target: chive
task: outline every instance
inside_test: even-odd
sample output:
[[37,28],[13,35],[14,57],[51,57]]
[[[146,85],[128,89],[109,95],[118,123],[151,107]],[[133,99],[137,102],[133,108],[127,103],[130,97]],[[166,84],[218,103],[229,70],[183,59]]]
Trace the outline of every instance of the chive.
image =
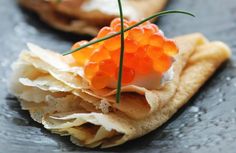
[[67,55],[77,51],[81,49],[85,48],[93,44],[95,44],[102,41],[109,39],[118,35],[121,35],[121,48],[119,66],[119,70],[117,86],[116,101],[118,103],[120,103],[120,99],[122,82],[123,67],[124,51],[125,50],[124,33],[125,32],[132,29],[133,28],[142,24],[143,23],[156,17],[162,16],[168,14],[179,13],[189,15],[195,17],[194,15],[188,12],[177,10],[175,10],[163,11],[153,15],[141,21],[136,24],[125,29],[124,28],[124,23],[123,12],[122,7],[121,0],[118,0],[119,9],[121,22],[121,31],[111,35],[104,37],[100,39],[95,40],[88,43],[79,47],[79,48],[65,52],[63,55]]
[[120,14],[121,26],[121,32],[120,30],[121,36],[121,48],[120,55],[119,70],[118,79],[117,86],[116,101],[118,103],[120,103],[120,99],[121,91],[122,82],[123,66],[124,51],[125,47],[124,49],[125,45],[124,38],[124,23],[123,12],[122,7],[121,0],[118,0],[119,10]]
[[[194,17],[196,16],[191,13],[185,11],[179,10],[169,10],[167,11],[163,11],[155,14],[149,17],[148,17],[141,21],[136,24],[133,25],[125,29],[124,28],[124,32],[125,32],[132,29],[133,28],[140,25],[145,22],[150,20],[156,17],[158,17],[169,14],[176,14],[176,13],[188,15]],[[100,42],[111,38],[121,34],[121,32],[116,32],[118,33],[115,33],[111,35],[109,35],[99,39],[91,41],[88,43],[84,45],[80,46],[80,47],[73,50],[70,50],[63,53],[64,56],[80,50],[89,46]]]

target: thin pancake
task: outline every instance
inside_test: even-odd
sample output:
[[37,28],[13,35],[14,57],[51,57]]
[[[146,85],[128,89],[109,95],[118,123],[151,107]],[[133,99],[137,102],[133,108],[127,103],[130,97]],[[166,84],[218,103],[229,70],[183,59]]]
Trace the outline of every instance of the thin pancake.
[[[101,27],[109,24],[111,20],[119,15],[117,8],[117,0],[63,0],[60,4],[56,4],[53,0],[49,1],[43,0],[19,0],[20,4],[26,8],[31,10],[37,13],[40,17],[43,20],[55,28],[61,30],[68,32],[87,34],[95,35]],[[125,17],[129,19],[142,19],[151,15],[156,12],[161,11],[167,2],[167,0],[127,0],[123,2],[124,12]]]
[[[69,91],[56,92],[54,97],[49,90],[46,96],[42,93],[41,97],[45,96],[45,100],[37,103],[34,102],[34,97],[30,100],[30,96],[27,99],[21,98],[22,107],[30,111],[31,116],[37,121],[42,123],[44,127],[52,131],[61,135],[70,135],[72,142],[88,147],[94,147],[98,146],[105,147],[112,147],[124,143],[129,140],[142,136],[157,128],[167,121],[178,109],[188,102],[188,101],[199,89],[222,63],[230,57],[230,50],[226,45],[221,42],[209,42],[193,44],[189,42],[195,37],[196,42],[203,42],[201,41],[197,41],[200,38],[193,35],[182,36],[177,38],[179,47],[183,46],[179,49],[185,50],[190,48],[187,46],[194,46],[192,53],[187,57],[186,55],[186,63],[184,68],[180,73],[176,89],[173,93],[169,92],[171,88],[164,88],[160,91],[154,91],[157,92],[148,96],[156,102],[156,96],[163,105],[154,110],[146,116],[142,118],[136,119],[121,111],[114,111],[107,113],[103,113],[100,111],[95,112],[93,109],[86,109],[87,106],[81,103],[86,102],[85,99],[91,100],[93,96],[90,97],[77,92],[77,96]],[[13,71],[19,75],[12,77],[17,80],[13,80],[12,87],[17,86],[17,83],[22,85],[17,88],[13,88],[13,93],[20,97],[21,95],[20,89],[24,93],[25,88],[33,88],[16,81],[23,76],[34,80],[36,77],[24,72],[21,75],[16,72],[23,69],[18,68]],[[122,103],[129,103],[130,99],[135,99],[136,96],[131,97],[126,94],[127,101],[123,101]],[[27,66],[22,61],[17,65]],[[93,97],[95,101],[100,98]],[[95,105],[89,106],[96,109]],[[38,84],[34,88],[35,88],[41,84]],[[34,96],[40,96],[36,94]],[[159,105],[157,102],[155,105]]]
[[[185,66],[189,58],[192,54],[197,46],[208,43],[208,41],[200,34],[193,34],[188,36],[177,38],[176,39],[177,44],[180,49],[180,52],[176,58],[176,61],[173,66],[174,72],[174,79],[166,84],[158,90],[148,90],[142,87],[134,86],[136,85],[126,86],[122,87],[121,104],[117,105],[115,101],[115,96],[116,90],[107,88],[97,91],[90,90],[86,84],[86,78],[84,78],[82,72],[77,68],[78,72],[74,71],[74,67],[70,68],[65,61],[63,56],[57,53],[47,50],[41,48],[31,44],[28,45],[31,52],[22,52],[20,59],[26,62],[30,63],[37,69],[45,71],[55,79],[53,82],[59,81],[63,83],[76,91],[72,91],[73,94],[80,93],[88,95],[85,97],[92,97],[96,98],[96,101],[92,101],[84,99],[85,95],[81,98],[96,107],[100,107],[102,101],[106,101],[113,110],[117,110],[116,109],[132,118],[138,119],[143,118],[148,115],[165,105],[175,93],[179,82],[179,77],[182,70]],[[29,78],[28,82],[37,82],[37,80],[30,80]],[[56,88],[58,87],[54,86],[50,89]],[[188,44],[185,43],[187,38]],[[26,86],[30,85],[24,84]]]

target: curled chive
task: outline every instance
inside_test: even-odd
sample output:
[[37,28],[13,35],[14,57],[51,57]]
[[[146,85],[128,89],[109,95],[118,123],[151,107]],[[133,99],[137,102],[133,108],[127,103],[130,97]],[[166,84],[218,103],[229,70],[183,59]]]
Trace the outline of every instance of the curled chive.
[[[131,30],[131,29],[140,25],[145,22],[157,17],[158,17],[169,14],[183,14],[188,15],[194,17],[196,16],[191,13],[185,11],[179,10],[169,10],[167,11],[163,11],[155,14],[151,16],[146,18],[139,22],[125,29],[124,28],[124,32]],[[79,47],[73,50],[70,50],[63,53],[63,55],[67,55],[80,50],[89,46],[100,42],[111,38],[121,34],[121,32],[116,32],[118,33],[115,33],[111,35],[106,36],[102,38],[91,41],[86,44]]]
[[102,38],[92,41],[73,50],[70,50],[64,53],[63,54],[63,55],[67,55],[80,50],[89,46],[100,42],[111,38],[116,36],[121,35],[121,48],[120,57],[119,70],[117,86],[116,101],[118,103],[120,102],[120,98],[122,82],[123,64],[124,52],[125,48],[124,39],[124,32],[125,32],[132,29],[133,28],[140,25],[145,22],[150,20],[156,17],[162,16],[164,15],[177,13],[189,15],[193,17],[195,17],[193,14],[188,12],[179,10],[175,10],[163,11],[153,15],[137,23],[132,26],[128,27],[129,28],[124,29],[124,23],[123,12],[122,7],[121,0],[118,0],[120,14],[121,24],[121,31],[111,35],[106,36]]
[[118,79],[117,86],[116,101],[118,104],[120,101],[121,90],[122,82],[123,66],[124,51],[125,47],[124,49],[125,45],[124,38],[124,23],[123,12],[122,7],[121,0],[118,0],[119,10],[120,14],[121,26],[120,34],[121,32],[121,48],[120,55],[119,68]]

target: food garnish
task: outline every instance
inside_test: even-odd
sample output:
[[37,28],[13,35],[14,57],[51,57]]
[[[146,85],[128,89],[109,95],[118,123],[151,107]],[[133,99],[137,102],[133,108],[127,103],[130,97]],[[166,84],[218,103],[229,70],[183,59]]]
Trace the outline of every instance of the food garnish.
[[174,10],[161,12],[147,18],[139,22],[134,20],[130,21],[123,19],[121,2],[118,1],[121,14],[121,18],[117,18],[112,21],[109,27],[103,27],[99,32],[96,38],[89,42],[87,41],[81,41],[74,44],[69,52],[64,53],[64,55],[72,54],[78,65],[84,67],[84,72],[85,76],[89,81],[93,89],[101,89],[109,86],[110,82],[117,82],[117,96],[116,100],[119,104],[120,98],[121,85],[125,85],[130,83],[134,80],[136,75],[140,74],[144,75],[153,72],[159,73],[162,75],[172,66],[174,55],[178,53],[178,48],[173,40],[165,38],[163,34],[155,24],[149,22],[150,19],[167,14],[176,13],[180,13],[195,16],[189,12]]
[[[227,45],[221,42],[210,42],[201,34],[193,34],[177,37],[172,40],[165,37],[161,30],[146,19],[140,22],[124,20],[122,16],[120,18],[114,19],[110,26],[102,28],[97,36],[91,41],[81,41],[72,46],[72,51],[65,54],[72,54],[65,58],[61,54],[45,49],[33,44],[28,44],[29,51],[22,51],[18,59],[13,66],[13,73],[10,80],[9,87],[12,94],[19,98],[22,108],[29,111],[32,118],[54,133],[71,136],[71,141],[77,145],[89,147],[113,147],[142,136],[154,130],[162,125],[184,105],[199,89],[223,62],[230,58],[231,52]],[[158,74],[164,78],[168,74],[171,69],[174,74],[174,78],[160,88],[156,89],[138,84],[137,80],[147,81],[156,87],[156,84],[152,81],[160,81],[160,77],[152,74]],[[119,93],[122,83],[122,93],[121,98]],[[120,102],[120,97],[122,102],[119,105],[114,102]],[[125,58],[123,62],[121,58]]]
[[[163,74],[172,66],[174,56],[178,53],[178,48],[173,40],[165,38],[165,37],[156,25],[149,22],[147,22],[126,32],[124,40],[125,44],[124,51],[124,55],[122,83],[124,85],[131,83],[134,79],[136,74],[145,75],[152,72]],[[109,86],[109,80],[118,81],[119,67],[121,54],[120,35],[112,38],[80,50],[80,51],[72,53],[72,55],[78,65],[84,68],[84,73],[86,78],[91,81],[91,86],[95,89],[101,89]],[[97,39],[102,36],[107,36],[116,31],[117,27],[120,27],[121,23],[120,19],[116,18],[111,22],[111,26],[102,28],[95,39]],[[72,50],[79,47],[88,42],[85,41],[81,41],[76,43],[72,46]],[[124,20],[125,26],[130,26],[137,21],[130,21]]]

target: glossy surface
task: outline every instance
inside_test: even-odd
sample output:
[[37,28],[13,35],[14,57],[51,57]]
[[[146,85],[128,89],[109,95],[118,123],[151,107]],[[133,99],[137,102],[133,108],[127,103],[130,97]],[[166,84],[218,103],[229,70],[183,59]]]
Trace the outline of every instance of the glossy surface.
[[[158,26],[148,21],[136,27],[130,31],[125,32],[124,41],[124,52],[123,73],[121,81],[122,85],[126,85],[131,84],[136,86],[135,81],[144,82],[147,80],[154,82],[157,80],[162,80],[157,78],[151,80],[146,76],[152,72],[161,77],[166,73],[171,66],[174,60],[173,59],[179,50],[174,40],[165,37],[163,33],[159,30]],[[102,89],[108,87],[115,88],[114,86],[111,87],[111,84],[117,84],[119,72],[119,66],[121,50],[120,41],[120,36],[116,36],[109,39],[84,48],[78,51],[71,54],[74,59],[75,65],[79,65],[84,68],[84,73],[86,78],[89,82],[91,88],[96,89]],[[99,31],[97,36],[92,40],[105,37],[120,31],[121,29],[121,23],[120,18],[116,18],[110,22],[110,27],[104,27]],[[75,50],[89,43],[88,41],[80,40],[72,46],[71,51]],[[133,25],[136,21],[134,20],[124,20],[124,28],[127,28]],[[145,88],[151,89],[155,89],[160,85],[160,81],[158,84],[153,84],[153,87],[148,88],[145,83],[140,85]],[[133,36],[140,33],[143,33],[137,37]],[[145,76],[142,79],[138,78],[141,75]],[[90,65],[99,65],[98,68]],[[93,72],[88,74],[87,72]]]
[[87,149],[75,146],[69,141],[68,137],[61,137],[45,130],[42,126],[31,120],[27,112],[20,110],[20,106],[16,100],[8,94],[6,84],[10,72],[9,68],[11,63],[16,59],[20,51],[26,47],[25,43],[29,41],[50,49],[63,51],[68,50],[72,43],[80,39],[90,38],[86,36],[76,36],[62,33],[52,29],[40,21],[33,15],[18,8],[17,3],[13,0],[0,0],[0,64],[0,153],[8,153],[12,152],[19,153],[79,152],[82,153],[107,152],[142,153],[146,152],[151,153],[203,153],[207,152],[222,153],[235,153],[236,147],[236,62],[236,58],[235,54],[236,50],[236,5],[235,0],[196,0],[188,1],[174,0],[169,3],[167,9],[180,9],[189,10],[196,14],[197,18],[186,17],[181,15],[172,15],[160,18],[159,25],[168,37],[189,33],[197,31],[203,33],[211,40],[215,39],[224,41],[229,44],[234,53],[232,59],[221,68],[217,72],[189,102],[186,106],[182,109],[166,124],[157,130],[141,138],[112,149],[101,150],[97,149]]

